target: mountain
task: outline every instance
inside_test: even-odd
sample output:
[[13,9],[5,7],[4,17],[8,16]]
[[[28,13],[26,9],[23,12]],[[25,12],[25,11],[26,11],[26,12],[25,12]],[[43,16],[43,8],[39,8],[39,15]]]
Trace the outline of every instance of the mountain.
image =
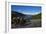
[[[17,24],[20,23],[20,19],[23,25],[24,24],[31,19],[31,15],[27,15],[20,13],[16,11],[12,11],[11,14],[11,18],[12,24],[15,23]],[[19,16],[19,20],[18,18]],[[18,21],[18,22],[17,23],[17,21]]]
[[13,11],[11,12],[12,16],[11,14],[12,18],[15,17],[21,17],[19,18],[23,17],[21,18],[26,19],[28,20],[29,18],[29,20],[33,17],[30,15],[28,15],[20,13],[16,11]]
[[13,18],[14,17],[16,16],[17,17],[22,17],[27,16],[23,14],[16,11],[12,11],[11,13]]
[[12,14],[20,15],[21,16],[25,16],[25,15],[16,11],[12,11]]
[[33,14],[32,19],[41,19],[41,13],[40,13],[36,15],[34,15]]
[[21,17],[27,19],[41,19],[41,13],[40,13],[36,15],[28,15],[20,13],[16,11],[12,11],[11,13],[13,18],[14,17],[16,16],[17,17]]

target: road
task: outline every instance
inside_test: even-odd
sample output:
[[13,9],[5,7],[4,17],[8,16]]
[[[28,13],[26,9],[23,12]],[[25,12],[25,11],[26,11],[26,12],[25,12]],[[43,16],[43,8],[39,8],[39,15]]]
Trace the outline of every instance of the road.
[[27,22],[24,26],[18,25],[15,27],[15,25],[13,23],[12,26],[13,28],[26,28],[37,27],[41,27],[41,20],[39,19],[34,19],[30,20],[30,22]]
[[39,19],[32,19],[34,20],[30,20],[32,21],[27,23],[28,25],[24,27],[41,27],[41,20]]

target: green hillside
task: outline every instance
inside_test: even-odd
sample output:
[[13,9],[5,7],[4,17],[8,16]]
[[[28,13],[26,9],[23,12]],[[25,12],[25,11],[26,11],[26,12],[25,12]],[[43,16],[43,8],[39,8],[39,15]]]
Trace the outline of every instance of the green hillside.
[[40,14],[34,15],[33,14],[32,19],[41,19],[41,12]]

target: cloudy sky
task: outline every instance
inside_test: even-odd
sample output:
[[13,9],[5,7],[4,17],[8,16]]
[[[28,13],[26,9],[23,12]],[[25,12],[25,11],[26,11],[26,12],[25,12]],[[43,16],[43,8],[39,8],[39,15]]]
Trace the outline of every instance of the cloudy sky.
[[24,14],[33,15],[37,14],[41,12],[41,6],[27,6],[15,5],[11,5],[11,9],[12,11],[16,11]]

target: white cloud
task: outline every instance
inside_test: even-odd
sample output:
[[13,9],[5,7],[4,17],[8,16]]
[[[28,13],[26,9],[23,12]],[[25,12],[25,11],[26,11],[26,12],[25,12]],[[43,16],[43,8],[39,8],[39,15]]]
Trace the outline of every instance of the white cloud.
[[23,12],[23,14],[32,15],[36,15],[40,13],[40,12],[31,13],[27,13]]

